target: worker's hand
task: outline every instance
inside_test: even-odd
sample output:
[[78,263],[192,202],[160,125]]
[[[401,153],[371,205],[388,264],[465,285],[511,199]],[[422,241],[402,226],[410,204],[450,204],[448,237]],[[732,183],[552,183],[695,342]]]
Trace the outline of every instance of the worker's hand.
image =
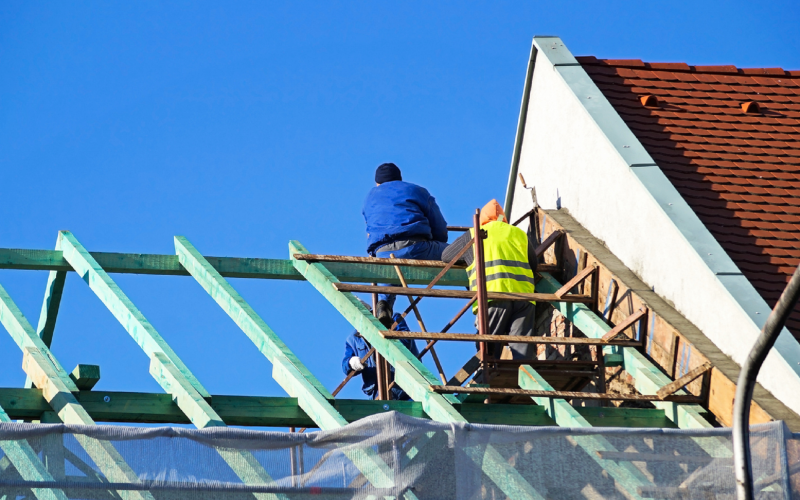
[[360,359],[361,358],[355,357],[351,357],[350,361],[349,359],[349,364],[352,370],[359,372],[363,370],[365,368],[363,364]]

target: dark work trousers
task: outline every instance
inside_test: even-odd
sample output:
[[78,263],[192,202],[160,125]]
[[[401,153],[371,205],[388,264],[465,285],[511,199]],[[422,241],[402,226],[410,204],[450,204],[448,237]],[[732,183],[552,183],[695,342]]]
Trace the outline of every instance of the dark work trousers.
[[[535,305],[530,302],[516,301],[493,301],[488,303],[488,327],[490,335],[530,336],[534,336],[535,310]],[[533,359],[535,355],[534,344],[524,343],[510,343],[509,347],[515,360]],[[502,343],[490,343],[487,347],[490,355],[499,358]]]

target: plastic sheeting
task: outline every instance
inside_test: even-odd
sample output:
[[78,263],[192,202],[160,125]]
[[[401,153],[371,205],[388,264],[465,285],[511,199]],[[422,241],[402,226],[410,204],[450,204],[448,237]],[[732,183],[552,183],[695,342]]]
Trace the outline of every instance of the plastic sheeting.
[[[660,429],[527,427],[436,423],[391,412],[366,418],[335,431],[299,434],[223,428],[203,429],[31,424],[0,423],[0,498],[85,499],[143,498],[165,499],[257,498],[261,499],[338,498],[498,499],[513,498],[581,499],[586,498],[646,498],[735,499],[730,429],[690,430]],[[752,427],[753,466],[759,499],[798,498],[800,441],[779,422]]]

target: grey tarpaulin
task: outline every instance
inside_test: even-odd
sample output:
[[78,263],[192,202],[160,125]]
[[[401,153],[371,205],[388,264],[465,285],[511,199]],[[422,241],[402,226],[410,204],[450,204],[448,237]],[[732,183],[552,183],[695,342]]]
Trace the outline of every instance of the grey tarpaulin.
[[[335,431],[296,434],[227,428],[193,429],[164,427],[94,426],[0,423],[0,498],[44,498],[47,490],[67,499],[125,499],[131,492],[148,491],[154,499],[269,498],[347,498],[502,499],[507,497],[483,471],[486,450],[492,448],[544,498],[662,498],[735,499],[730,429],[689,430],[661,429],[528,427],[437,423],[391,412],[366,418]],[[752,426],[753,471],[759,499],[800,498],[800,440],[780,422]],[[138,477],[126,482],[110,481],[100,471],[109,469],[93,461],[85,449],[95,440],[111,443]],[[249,457],[266,473],[246,485],[221,456],[233,452],[239,457]],[[351,459],[355,456],[369,456],[371,460],[358,460],[358,466],[382,467],[393,481],[379,488],[369,484]],[[615,481],[607,469],[615,467],[636,468],[636,481],[625,484]],[[48,473],[36,481],[30,471],[38,468]],[[24,448],[33,451],[27,454],[18,452]]]

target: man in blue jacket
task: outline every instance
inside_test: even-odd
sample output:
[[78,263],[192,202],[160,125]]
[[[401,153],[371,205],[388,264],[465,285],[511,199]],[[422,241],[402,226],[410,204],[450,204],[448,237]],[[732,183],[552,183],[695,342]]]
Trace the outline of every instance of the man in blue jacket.
[[[344,356],[342,362],[342,369],[346,376],[352,371],[360,372],[362,377],[362,390],[370,399],[375,399],[377,395],[377,372],[374,355],[361,364],[361,359],[367,354],[371,347],[367,341],[357,332],[353,332],[346,340]],[[397,400],[409,400],[408,395],[396,385],[390,391],[390,399]],[[420,356],[414,339],[402,339],[401,341],[413,355]],[[393,320],[398,322],[397,331],[409,331],[407,324],[400,314],[395,314]],[[391,368],[392,374],[395,369]]]
[[[426,189],[411,183],[403,182],[400,170],[394,163],[384,163],[377,168],[375,175],[376,187],[370,191],[364,203],[362,213],[366,221],[368,245],[367,251],[372,257],[389,258],[392,253],[398,258],[424,260],[440,260],[448,239],[447,224],[435,200]],[[388,328],[392,323],[394,295],[380,294],[376,317]]]

